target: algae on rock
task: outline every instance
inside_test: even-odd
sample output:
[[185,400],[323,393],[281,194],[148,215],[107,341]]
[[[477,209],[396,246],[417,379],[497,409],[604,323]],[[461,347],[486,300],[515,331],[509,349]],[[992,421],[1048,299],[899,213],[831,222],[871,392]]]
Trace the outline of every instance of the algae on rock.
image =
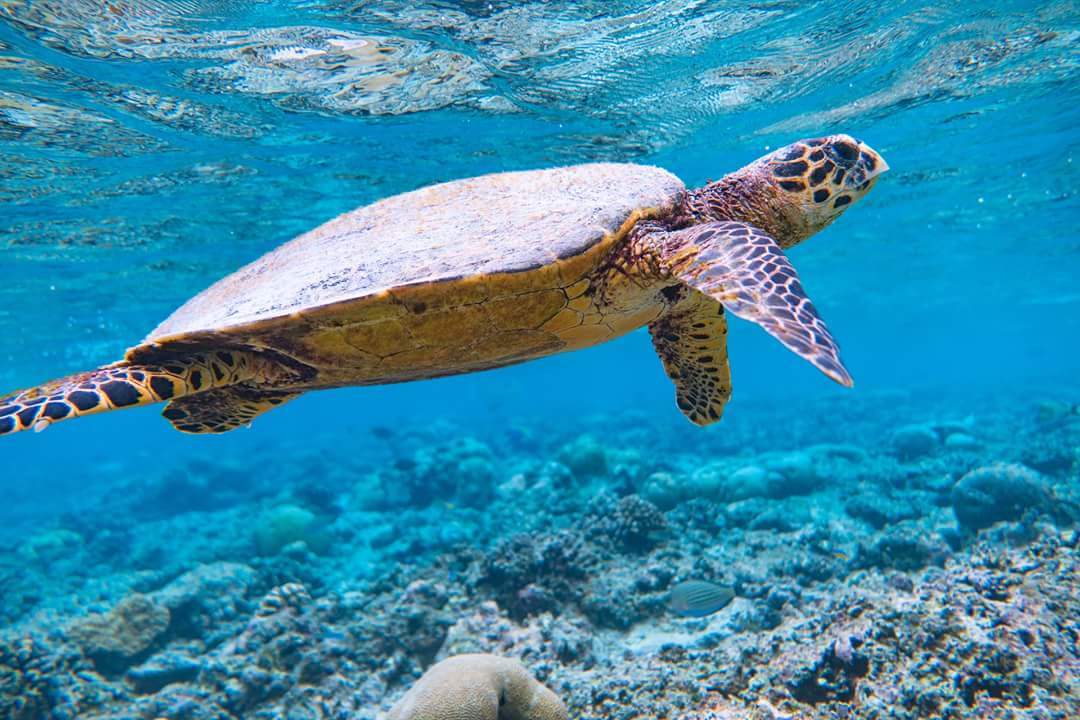
[[98,670],[104,674],[120,673],[144,657],[169,626],[171,611],[144,595],[136,593],[128,596],[107,613],[91,615],[73,624],[69,629],[69,636],[94,663]]

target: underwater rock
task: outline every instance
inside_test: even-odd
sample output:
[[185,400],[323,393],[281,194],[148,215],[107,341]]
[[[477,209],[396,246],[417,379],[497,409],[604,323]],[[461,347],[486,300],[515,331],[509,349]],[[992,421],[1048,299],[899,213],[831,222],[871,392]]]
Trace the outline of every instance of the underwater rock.
[[[534,604],[528,593],[522,594],[526,587],[538,586],[561,604],[578,599],[582,592],[580,582],[588,575],[588,569],[598,561],[578,533],[561,532],[548,535],[519,534],[503,540],[484,556],[480,564],[481,581],[491,586],[500,605],[515,617],[523,617],[533,609]],[[548,606],[544,610],[555,610]]]
[[948,435],[945,440],[945,447],[950,450],[970,452],[975,452],[979,450],[981,446],[980,442],[974,437],[966,433],[959,432],[955,432]]
[[200,686],[190,683],[178,683],[165,686],[155,693],[141,696],[134,708],[135,712],[127,717],[132,718],[151,718],[155,720],[171,720],[182,718],[182,720],[219,720],[228,716],[228,711],[219,703],[220,698],[212,688]]
[[827,645],[814,660],[802,664],[796,663],[785,669],[787,676],[787,685],[793,697],[800,702],[809,705],[816,705],[823,702],[848,702],[853,701],[858,680],[870,672],[870,660],[859,649],[863,644],[862,638],[842,634]]
[[1048,400],[1039,401],[1036,405],[1035,412],[1035,423],[1042,428],[1053,428],[1073,421],[1080,416],[1080,405],[1059,400]]
[[466,507],[481,507],[490,500],[493,494],[496,475],[494,464],[490,458],[478,456],[473,456],[461,460],[456,467],[456,472],[458,479],[453,496],[454,500]]
[[931,428],[924,425],[908,425],[898,428],[893,434],[891,442],[893,451],[902,460],[913,460],[921,458],[936,452],[940,445],[940,439],[937,433]]
[[669,525],[691,531],[703,532],[708,536],[714,536],[727,526],[727,520],[725,514],[725,510],[739,503],[726,506],[704,499],[696,498],[688,500],[664,515],[669,519]]
[[373,481],[357,487],[358,504],[366,509],[385,510],[406,507],[425,507],[437,502],[451,502],[460,506],[481,508],[487,506],[495,496],[496,474],[494,454],[489,446],[471,437],[462,437],[451,442],[419,447],[410,457],[399,458],[390,466],[380,469]]
[[12,720],[78,720],[94,701],[63,680],[83,673],[88,676],[94,675],[92,666],[78,651],[50,645],[41,638],[33,635],[6,635],[0,639],[0,717]]
[[840,443],[821,443],[810,446],[806,451],[816,457],[829,460],[836,459],[845,460],[854,463],[861,463],[866,461],[868,456],[866,450],[856,445]]
[[962,526],[971,530],[979,530],[1000,521],[1017,521],[1029,510],[1046,510],[1050,508],[1053,497],[1048,487],[1036,472],[1022,465],[1011,463],[997,463],[992,465],[977,468],[964,475],[952,489],[951,502],[954,513]]
[[662,615],[668,599],[663,591],[671,580],[672,572],[669,567],[659,564],[654,564],[643,567],[616,565],[595,571],[580,601],[580,609],[595,626],[625,630],[649,617]]
[[883,533],[877,535],[869,547],[861,547],[855,561],[855,567],[891,569],[909,572],[919,570],[931,564],[941,565],[951,553],[951,549],[942,537],[936,533],[927,533],[920,524],[910,521],[906,521],[898,525],[892,526]]
[[793,532],[804,526],[809,519],[809,515],[804,508],[794,508],[772,504],[767,504],[765,509],[752,518],[747,526],[749,530],[760,531],[770,531],[778,533],[788,533]]
[[975,430],[977,426],[976,421],[974,416],[969,416],[961,419],[944,420],[931,423],[927,426],[937,434],[939,439],[946,438],[950,435],[955,434],[966,434],[971,435]]
[[448,632],[445,643],[439,652],[440,659],[460,654],[490,653],[529,658],[534,672],[541,679],[548,677],[558,663],[577,663],[586,668],[591,667],[597,660],[594,650],[596,633],[593,625],[580,616],[560,617],[545,613],[529,618],[519,625],[507,616],[495,602],[487,601],[478,604],[469,612],[462,615]]
[[749,499],[727,504],[723,509],[725,524],[734,528],[742,528],[747,527],[758,518],[773,510],[773,503],[763,498],[749,498]]
[[648,476],[637,494],[643,499],[654,504],[661,510],[665,511],[670,510],[687,499],[687,486],[686,479],[667,472],[656,472]]
[[322,516],[333,517],[341,513],[340,500],[340,489],[328,481],[332,476],[323,465],[309,460],[309,466],[304,469],[304,474],[296,482],[295,486],[291,488],[290,495],[300,506],[308,508]]
[[910,593],[914,592],[915,586],[913,581],[910,576],[902,573],[895,573],[887,577],[886,584],[890,589],[898,590],[905,593]]
[[539,683],[518,661],[490,655],[472,654],[449,658],[430,668],[390,711],[388,720],[527,720],[566,720],[568,716],[565,705],[552,691]]
[[303,543],[313,552],[323,555],[329,548],[329,538],[316,515],[307,509],[291,504],[283,504],[271,508],[263,512],[252,531],[257,552],[264,556],[274,555],[294,543]]
[[532,500],[544,497],[546,510],[554,514],[578,506],[573,491],[580,488],[572,471],[560,462],[554,461],[544,461],[536,463],[525,463],[521,468],[521,472],[514,473],[507,479],[497,485],[496,492],[498,500],[520,505],[525,498]]
[[345,642],[350,648],[348,655],[358,666],[380,675],[370,679],[378,685],[376,699],[381,700],[386,696],[386,688],[400,682],[403,677],[419,673],[419,669],[432,663],[446,643],[449,631],[457,620],[452,610],[458,587],[448,587],[437,578],[410,579],[408,575],[396,572],[372,584],[364,592],[350,592],[339,598],[333,596],[315,600],[309,605],[320,640],[336,653],[324,659],[322,666],[340,657],[341,643]]
[[175,579],[162,589],[153,592],[150,596],[156,604],[168,608],[170,615],[170,636],[196,639],[213,645],[221,639],[221,634],[230,632],[229,621],[239,618],[243,611],[247,594],[256,581],[256,572],[245,564],[218,562],[198,566]]
[[516,607],[523,615],[536,615],[542,612],[551,611],[556,611],[558,607],[558,602],[551,591],[539,584],[530,583],[518,591]]
[[866,522],[876,529],[881,529],[888,525],[894,524],[907,519],[917,517],[918,513],[911,506],[896,499],[883,495],[879,492],[862,492],[848,499],[844,504],[844,511],[852,517]]
[[604,476],[608,469],[608,459],[606,449],[592,435],[582,435],[561,448],[556,458],[572,471],[576,477],[585,478]]
[[749,498],[767,496],[770,485],[770,471],[758,465],[748,465],[737,469],[728,475],[724,484],[720,499],[725,502],[737,501]]
[[1038,433],[1026,438],[1019,457],[1022,464],[1046,475],[1053,476],[1065,476],[1071,474],[1080,474],[1080,432],[1075,440],[1071,441],[1057,433],[1050,434]]
[[18,551],[21,556],[27,560],[45,563],[49,563],[64,557],[68,557],[74,554],[83,543],[83,537],[77,533],[65,528],[56,528],[36,533],[19,546]]
[[800,451],[773,453],[762,456],[762,464],[769,472],[765,495],[771,498],[783,498],[811,493],[820,488],[824,482],[824,478],[818,473],[813,459],[810,454]]
[[144,595],[136,593],[128,596],[107,613],[88,616],[69,627],[68,637],[82,649],[102,674],[109,675],[121,673],[146,654],[169,626],[170,610]]
[[731,470],[720,464],[708,465],[702,468],[692,476],[694,482],[706,496],[722,502],[735,502],[757,497],[780,499],[814,492],[824,484],[824,479],[810,454],[802,451],[767,453],[756,458],[754,462]]
[[418,580],[409,584],[398,603],[392,608],[391,619],[403,632],[398,641],[408,643],[410,653],[425,664],[430,663],[445,641],[448,629],[453,623],[452,617],[447,611],[449,596],[448,589],[440,584],[427,580]]
[[656,506],[636,495],[629,495],[616,501],[609,494],[601,497],[592,506],[583,526],[586,536],[596,542],[610,544],[621,552],[638,553],[647,551],[655,546],[661,541],[668,526],[663,515]]
[[[214,689],[219,704],[230,714],[246,717],[262,704],[279,699],[291,705],[298,705],[304,686],[318,686],[332,671],[333,659],[343,654],[339,643],[325,638],[321,623],[313,616],[315,609],[311,602],[298,609],[292,604],[283,604],[278,611],[268,614],[255,613],[239,633],[206,658],[198,680],[200,685]],[[262,608],[271,603],[265,599],[258,607]]]

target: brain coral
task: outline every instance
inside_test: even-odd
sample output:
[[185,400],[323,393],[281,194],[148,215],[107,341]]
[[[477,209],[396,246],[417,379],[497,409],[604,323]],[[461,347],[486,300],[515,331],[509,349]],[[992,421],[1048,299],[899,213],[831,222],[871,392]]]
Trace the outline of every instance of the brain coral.
[[564,704],[553,692],[535,680],[518,661],[490,655],[466,654],[449,658],[430,668],[390,711],[388,720],[567,720],[568,715]]

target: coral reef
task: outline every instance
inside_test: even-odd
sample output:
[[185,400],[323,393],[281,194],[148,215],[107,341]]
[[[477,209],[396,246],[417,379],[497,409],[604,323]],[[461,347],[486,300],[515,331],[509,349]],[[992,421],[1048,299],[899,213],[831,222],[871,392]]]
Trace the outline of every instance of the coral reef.
[[315,513],[294,504],[283,504],[269,509],[262,514],[253,531],[253,538],[258,553],[262,555],[273,555],[296,543],[301,543],[314,552],[326,552],[329,541],[322,529],[318,518]]
[[92,615],[73,624],[68,633],[69,638],[91,659],[98,670],[106,675],[121,672],[147,653],[156,641],[169,626],[170,614],[168,609],[141,594],[132,594],[107,613]]
[[959,522],[966,528],[978,530],[1000,521],[1017,520],[1030,511],[1047,511],[1052,505],[1049,489],[1035,471],[1018,464],[1000,463],[974,469],[963,476],[953,488],[951,496],[952,508]]
[[659,543],[668,525],[663,515],[655,506],[635,495],[631,495],[614,501],[609,496],[605,496],[592,508],[583,525],[584,534],[588,538],[600,544],[609,544],[619,551],[626,552],[645,552]]
[[[190,462],[98,500],[98,505],[11,538],[0,558],[5,627],[0,633],[0,715],[18,720],[131,717],[206,720],[228,717],[373,720],[426,718],[426,688],[472,655],[498,656],[514,670],[474,673],[486,696],[499,697],[491,678],[536,677],[580,720],[767,718],[901,720],[924,718],[1072,718],[1080,712],[1075,629],[1080,598],[1080,538],[1073,456],[1077,434],[1071,421],[1030,424],[1011,407],[954,423],[928,409],[900,411],[890,395],[888,412],[852,409],[838,420],[832,405],[783,416],[788,444],[757,444],[758,428],[780,423],[767,413],[694,446],[683,432],[601,417],[566,435],[537,425],[471,439],[441,426],[372,433],[385,453],[379,465],[328,463],[305,451],[263,475],[246,475],[240,459],[215,467]],[[225,485],[211,500],[180,502],[175,513],[137,506],[215,476]],[[688,588],[716,588],[715,597],[681,599]],[[492,718],[512,718],[513,692]],[[657,449],[649,455],[626,448],[648,441]]]
[[519,662],[491,655],[467,654],[447,658],[429,669],[389,712],[388,720],[568,720],[566,707],[553,692],[536,681]]

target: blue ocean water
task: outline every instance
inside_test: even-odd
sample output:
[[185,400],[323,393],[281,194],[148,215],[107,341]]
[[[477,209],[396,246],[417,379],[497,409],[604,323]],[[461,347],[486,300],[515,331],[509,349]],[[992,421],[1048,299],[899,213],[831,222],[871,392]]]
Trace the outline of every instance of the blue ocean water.
[[0,7],[0,390],[6,392],[114,361],[189,297],[246,262],[343,211],[431,183],[494,172],[609,159],[660,165],[697,187],[796,139],[843,131],[863,138],[892,166],[870,194],[836,223],[790,253],[809,293],[839,342],[856,388],[839,389],[754,326],[733,319],[729,344],[735,393],[721,424],[701,430],[683,420],[645,330],[593,349],[500,370],[412,384],[313,393],[259,418],[250,429],[205,438],[177,434],[154,407],[106,414],[0,440],[0,542],[11,548],[58,518],[98,513],[135,484],[201,468],[307,483],[315,473],[367,474],[395,460],[388,438],[419,429],[444,439],[470,437],[506,453],[518,436],[569,439],[610,425],[619,450],[652,451],[651,432],[664,434],[659,446],[714,457],[735,451],[724,437],[753,437],[758,452],[796,446],[783,418],[817,414],[814,441],[851,442],[863,420],[876,428],[904,406],[895,424],[1016,407],[1019,417],[1042,397],[1079,402],[1080,295],[1080,12],[1074,2],[1024,2],[632,0],[593,2],[318,0],[287,2],[244,0],[7,0]]
[[[2,12],[3,187],[0,385],[14,389],[114,360],[189,296],[288,238],[357,205],[434,182],[498,171],[607,159],[659,164],[697,186],[794,139],[840,130],[862,136],[885,154],[893,170],[856,209],[791,254],[811,294],[838,338],[862,394],[876,388],[945,388],[977,394],[1074,382],[1077,297],[1077,14],[1069,4],[771,3],[745,8],[742,3],[373,3],[133,2],[107,12],[79,3],[8,2]],[[179,456],[242,453],[249,443],[303,432],[311,443],[343,423],[353,426],[461,416],[479,432],[515,416],[567,418],[629,406],[677,421],[667,382],[642,332],[598,349],[497,372],[400,387],[341,391],[310,396],[259,421],[257,432],[210,438],[179,438],[148,409],[70,424],[50,433],[6,442],[3,456],[23,478],[11,492],[57,481],[58,472],[35,458],[92,452],[94,467],[108,461],[110,438],[126,438],[115,463],[147,464]],[[730,344],[737,392],[729,415],[756,399],[827,395],[836,391],[756,329],[737,322]],[[304,62],[304,53],[344,47],[372,35],[400,50],[377,62],[347,52],[342,66]],[[365,95],[363,83],[388,88]]]

